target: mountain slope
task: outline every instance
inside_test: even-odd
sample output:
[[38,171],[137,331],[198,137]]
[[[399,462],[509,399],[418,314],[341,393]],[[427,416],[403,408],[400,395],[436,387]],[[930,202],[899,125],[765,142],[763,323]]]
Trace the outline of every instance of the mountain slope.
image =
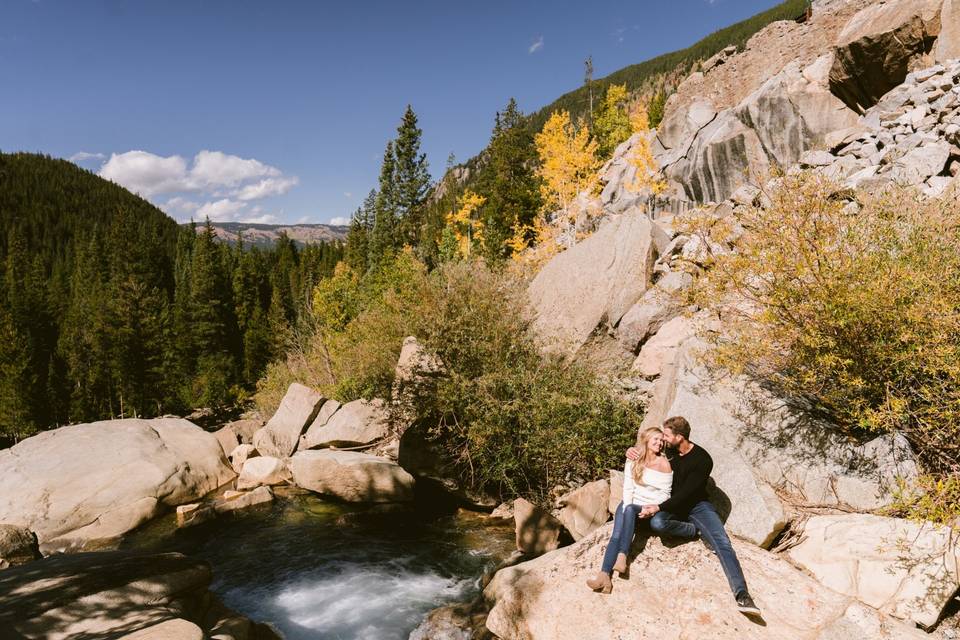
[[319,243],[341,241],[346,238],[348,227],[324,224],[301,224],[287,225],[232,222],[213,222],[212,226],[217,238],[230,244],[235,244],[241,234],[244,244],[264,248],[273,247],[284,233],[291,240],[298,246],[314,245]]

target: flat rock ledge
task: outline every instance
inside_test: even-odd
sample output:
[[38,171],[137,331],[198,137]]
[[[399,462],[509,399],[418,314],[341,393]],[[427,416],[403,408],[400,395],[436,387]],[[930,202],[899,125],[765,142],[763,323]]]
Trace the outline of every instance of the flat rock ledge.
[[598,570],[613,525],[608,524],[575,544],[497,572],[483,594],[491,607],[486,627],[501,640],[578,640],[586,638],[605,638],[675,640],[704,637],[714,640],[837,640],[866,637],[875,640],[918,640],[928,637],[924,632],[824,587],[782,558],[747,543],[733,541],[752,592],[765,617],[757,622],[738,612],[717,558],[700,542],[664,545],[658,538],[637,538],[627,581],[615,577],[613,594],[605,595],[590,592],[584,582]]
[[0,571],[0,638],[62,640],[82,638],[126,638],[176,640],[215,638],[219,640],[278,640],[282,637],[269,626],[255,623],[224,606],[208,589],[212,572],[207,562],[177,553],[149,553],[126,551],[111,551],[57,555]]

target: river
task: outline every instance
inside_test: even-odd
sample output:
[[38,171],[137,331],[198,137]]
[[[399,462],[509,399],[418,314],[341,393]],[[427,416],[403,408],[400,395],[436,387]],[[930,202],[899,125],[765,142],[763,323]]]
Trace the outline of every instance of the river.
[[255,620],[272,624],[290,640],[405,640],[430,609],[452,602],[466,600],[478,594],[480,575],[508,555],[514,547],[512,527],[492,526],[481,517],[466,513],[441,515],[414,508],[396,511],[327,502],[311,494],[292,494],[243,512],[227,514],[211,522],[178,530],[172,515],[155,520],[126,538],[121,547],[181,552],[208,560],[213,568],[214,580],[211,589],[229,606]]

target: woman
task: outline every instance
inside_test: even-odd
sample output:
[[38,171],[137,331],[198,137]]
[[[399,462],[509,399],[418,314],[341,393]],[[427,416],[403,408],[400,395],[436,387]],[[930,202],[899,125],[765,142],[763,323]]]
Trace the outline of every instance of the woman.
[[587,585],[593,590],[608,594],[612,591],[611,575],[614,570],[622,576],[627,570],[627,555],[633,538],[634,526],[643,506],[662,503],[670,497],[673,475],[670,464],[661,453],[663,448],[662,430],[654,426],[641,432],[638,439],[637,448],[644,452],[643,458],[635,463],[627,459],[624,469],[623,496],[614,516],[614,528],[604,556],[601,570],[595,578],[587,580]]

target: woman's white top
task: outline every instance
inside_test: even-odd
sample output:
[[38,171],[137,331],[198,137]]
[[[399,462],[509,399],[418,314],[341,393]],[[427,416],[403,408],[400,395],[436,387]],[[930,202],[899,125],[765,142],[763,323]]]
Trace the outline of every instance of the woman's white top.
[[634,480],[633,473],[634,461],[627,459],[624,469],[623,496],[622,500],[625,505],[633,504],[638,505],[659,505],[670,497],[672,488],[673,472],[662,472],[645,466],[639,484]]

